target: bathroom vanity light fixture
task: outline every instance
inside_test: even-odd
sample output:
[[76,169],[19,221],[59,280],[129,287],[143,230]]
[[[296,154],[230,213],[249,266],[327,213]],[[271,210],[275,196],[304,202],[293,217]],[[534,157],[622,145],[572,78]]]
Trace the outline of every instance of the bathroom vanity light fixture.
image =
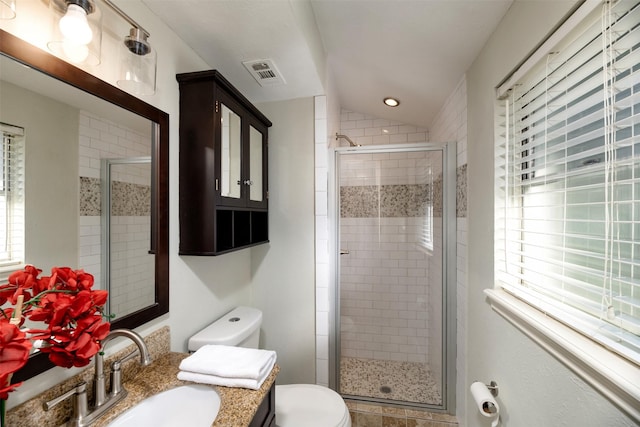
[[0,20],[9,20],[15,18],[16,14],[16,4],[15,0],[0,0]]
[[[100,56],[102,33],[102,15],[100,9],[96,6],[97,0],[50,0],[50,8],[56,21],[53,26],[53,34],[48,46],[51,51],[77,64],[98,65],[101,61]],[[124,37],[116,60],[120,68],[118,74],[117,85],[132,93],[140,95],[151,95],[155,93],[157,60],[156,52],[151,46],[148,40],[150,34],[136,22],[109,0],[100,1],[131,26],[129,34]]]
[[396,107],[400,104],[399,100],[396,99],[391,97],[388,97],[383,99],[384,104],[390,107]]

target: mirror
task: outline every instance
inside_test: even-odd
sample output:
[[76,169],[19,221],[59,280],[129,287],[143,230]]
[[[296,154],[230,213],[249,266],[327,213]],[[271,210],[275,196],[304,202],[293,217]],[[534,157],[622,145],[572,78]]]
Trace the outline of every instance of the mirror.
[[221,103],[221,137],[222,153],[221,160],[222,164],[221,183],[221,195],[224,197],[237,198],[241,198],[241,120],[239,115],[225,105]]
[[[0,86],[3,104],[9,99],[31,99],[22,109],[34,112],[24,128],[26,162],[36,166],[33,178],[28,165],[26,169],[25,224],[25,261],[41,268],[48,274],[47,268],[65,265],[84,269],[96,276],[96,283],[114,283],[110,312],[115,312],[117,294],[126,296],[134,288],[143,287],[144,297],[134,304],[121,309],[112,323],[112,328],[135,328],[169,311],[168,239],[168,187],[169,119],[168,114],[0,29]],[[146,270],[132,273],[120,260],[131,255],[117,251],[125,245],[115,239],[116,233],[136,235],[136,257]],[[12,381],[18,382],[38,374],[53,366],[43,354],[32,355],[26,366],[14,375]],[[118,134],[125,141],[121,148],[107,153],[95,153],[97,141],[101,137],[115,145],[114,139]],[[20,107],[0,110],[0,122],[14,120]],[[100,201],[109,191],[99,186],[108,174],[111,201]],[[99,255],[90,256],[83,244],[95,244]],[[42,146],[27,146],[42,134]],[[106,225],[103,210],[101,206],[109,206]],[[141,277],[140,283],[134,283],[133,275]],[[28,77],[28,81],[19,81],[17,77]],[[55,114],[51,117],[44,117],[45,112]],[[71,117],[71,121],[62,120],[62,116]]]
[[250,160],[249,164],[250,178],[250,201],[263,201],[263,185],[262,181],[263,171],[262,169],[263,165],[263,136],[261,132],[250,125],[250,135],[249,150]]

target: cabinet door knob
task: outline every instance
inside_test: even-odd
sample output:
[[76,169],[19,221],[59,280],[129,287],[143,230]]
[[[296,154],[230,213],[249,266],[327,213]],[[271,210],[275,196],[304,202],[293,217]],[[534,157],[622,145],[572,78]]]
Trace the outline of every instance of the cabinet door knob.
[[244,183],[244,184],[249,186],[253,185],[253,181],[249,180],[245,180]]

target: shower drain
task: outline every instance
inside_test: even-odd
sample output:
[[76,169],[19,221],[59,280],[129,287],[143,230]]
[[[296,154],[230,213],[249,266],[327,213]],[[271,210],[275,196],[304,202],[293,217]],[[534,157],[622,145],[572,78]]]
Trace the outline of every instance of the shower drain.
[[387,386],[383,386],[379,389],[381,393],[388,394],[392,392],[392,391],[391,387]]

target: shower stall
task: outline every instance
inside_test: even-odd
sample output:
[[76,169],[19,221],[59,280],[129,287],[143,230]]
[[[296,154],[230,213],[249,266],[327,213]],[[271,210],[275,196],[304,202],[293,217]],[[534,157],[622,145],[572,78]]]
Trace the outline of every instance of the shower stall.
[[343,396],[350,399],[442,411],[452,411],[455,407],[455,302],[456,241],[455,218],[456,148],[454,144],[416,144],[401,146],[346,147],[335,149],[336,288],[334,302],[335,324],[335,359],[332,363],[336,388]]

